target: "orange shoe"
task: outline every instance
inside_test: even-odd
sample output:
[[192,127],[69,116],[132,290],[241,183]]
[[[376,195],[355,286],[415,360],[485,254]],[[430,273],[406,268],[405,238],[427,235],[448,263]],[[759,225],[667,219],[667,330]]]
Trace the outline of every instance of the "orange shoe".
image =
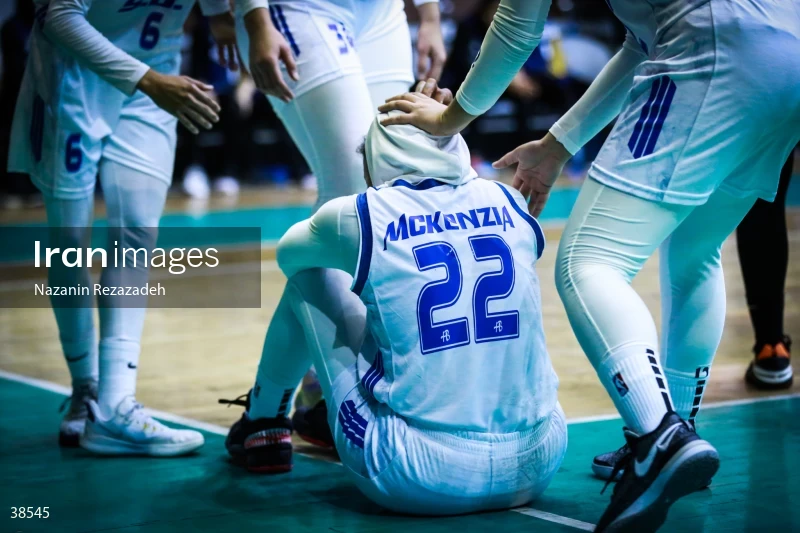
[[782,389],[790,387],[793,382],[793,370],[791,364],[790,354],[791,340],[786,335],[781,343],[758,345],[754,348],[755,358],[748,368],[745,378],[746,382],[759,389],[766,390]]

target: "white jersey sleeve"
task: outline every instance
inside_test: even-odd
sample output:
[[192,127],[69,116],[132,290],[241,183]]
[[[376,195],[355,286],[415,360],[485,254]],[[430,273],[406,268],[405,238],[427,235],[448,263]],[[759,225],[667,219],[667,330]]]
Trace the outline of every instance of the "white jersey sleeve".
[[129,96],[134,93],[139,82],[149,69],[147,65],[123,51],[113,44],[88,22],[86,15],[91,6],[92,0],[50,0],[44,27],[45,34],[57,44],[106,81]]
[[618,115],[631,88],[636,67],[647,58],[635,36],[629,30],[623,47],[608,63],[579,100],[551,127],[550,132],[570,153],[574,154],[614,119]]
[[460,105],[468,114],[476,116],[481,115],[493,106],[506,89],[519,70],[540,42],[551,2],[550,0],[502,0],[495,15],[471,70],[456,95],[456,99]]
[[277,251],[277,260],[280,268],[288,278],[300,271],[311,268],[332,268],[342,270],[351,275],[355,274],[359,254],[360,232],[356,210],[356,196],[338,197],[326,203],[310,218],[291,227],[280,241]]

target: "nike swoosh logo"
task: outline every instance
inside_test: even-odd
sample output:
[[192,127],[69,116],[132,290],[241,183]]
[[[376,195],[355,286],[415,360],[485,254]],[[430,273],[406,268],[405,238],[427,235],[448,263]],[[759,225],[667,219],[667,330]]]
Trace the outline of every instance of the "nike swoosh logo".
[[636,460],[634,464],[635,473],[639,477],[644,477],[650,469],[655,458],[657,451],[665,451],[674,435],[680,428],[681,424],[676,423],[664,432],[651,447],[647,455],[643,461]]
[[72,358],[68,356],[65,355],[65,357],[66,361],[71,363],[79,361],[87,357],[89,353],[90,352],[85,352],[85,353],[79,356]]
[[137,365],[132,364],[134,363],[129,362],[127,366],[128,366],[129,369],[136,369],[137,367]]

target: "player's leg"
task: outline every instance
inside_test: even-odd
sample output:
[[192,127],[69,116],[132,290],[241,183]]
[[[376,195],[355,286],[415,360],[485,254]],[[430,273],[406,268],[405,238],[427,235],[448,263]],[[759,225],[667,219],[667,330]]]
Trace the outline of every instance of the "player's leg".
[[692,207],[657,203],[635,197],[588,179],[583,186],[560,241],[556,265],[556,284],[576,336],[628,427],[640,434],[652,432],[672,406],[658,357],[658,338],[654,322],[645,304],[631,286],[631,282],[646,261],[691,211]]
[[[48,107],[40,97],[34,95],[31,108],[30,135],[25,138],[32,144],[27,151],[22,147],[19,152],[32,151],[30,172],[33,181],[43,194],[50,233],[50,246],[65,248],[85,247],[89,245],[93,218],[95,179],[102,146],[102,128],[98,127],[91,135],[81,131],[82,115],[73,116],[69,111],[80,107],[73,107],[74,102],[52,101]],[[63,351],[73,383],[71,402],[60,428],[59,443],[63,446],[77,446],[84,427],[87,415],[84,401],[97,397],[98,356],[97,339],[94,322],[94,299],[92,295],[90,273],[86,267],[67,267],[57,259],[48,270],[48,284],[52,287],[89,287],[89,294],[57,296],[51,298]]]
[[738,198],[720,190],[713,194],[707,203],[695,209],[660,247],[660,275],[661,281],[663,365],[676,412],[693,425],[710,375],[710,367],[722,336],[726,310],[725,286],[721,258],[721,246],[750,209],[755,201],[754,197]]
[[268,327],[254,385],[244,396],[234,400],[219,400],[223,403],[243,406],[245,410],[241,417],[230,429],[225,442],[226,449],[236,462],[245,465],[251,472],[270,473],[287,472],[292,468],[291,421],[287,418],[295,390],[311,364],[311,360],[303,329],[292,308],[290,295],[285,289]]
[[790,340],[784,329],[784,296],[789,254],[786,215],[786,196],[793,169],[794,156],[790,156],[781,172],[778,193],[773,203],[759,199],[737,229],[738,252],[750,315],[755,334],[755,359],[748,368],[745,381],[759,388],[770,389],[790,387],[793,381],[793,372],[790,360]]
[[373,106],[373,113],[377,112],[377,107],[385,102],[387,98],[406,92],[410,89],[414,79],[412,61],[412,50],[410,34],[402,0],[383,0],[382,1],[363,5],[359,7],[366,12],[362,14],[361,30],[357,34],[355,42],[363,69],[364,77],[368,85]]
[[[230,430],[226,443],[229,453],[236,458],[245,461],[248,469],[255,472],[284,472],[291,469],[291,424],[286,417],[292,395],[300,379],[311,363],[315,365],[324,397],[328,400],[336,396],[333,391],[340,376],[347,375],[354,363],[364,335],[366,310],[358,297],[349,290],[350,277],[344,272],[324,269],[315,269],[298,273],[290,279],[268,330],[255,384],[244,402],[246,413]],[[347,392],[355,385],[355,377],[352,382]]]
[[556,265],[556,284],[576,336],[627,425],[625,435],[629,448],[616,467],[625,470],[619,489],[615,490],[611,504],[598,525],[599,531],[627,520],[651,527],[663,522],[668,506],[674,499],[694,490],[714,474],[718,466],[718,455],[711,445],[697,437],[691,426],[674,413],[668,387],[659,361],[658,338],[654,322],[647,308],[630,284],[644,263],[693,210],[692,206],[657,203],[615,190],[589,179],[584,185],[566,227],[560,243]]
[[[141,286],[147,282],[150,270],[142,262],[142,255],[132,251],[143,248],[149,250],[155,247],[158,223],[163,211],[174,161],[176,119],[159,109],[144,95],[138,93],[126,101],[119,124],[105,146],[100,168],[100,176],[108,213],[109,241],[108,246],[128,249],[125,265],[110,262],[101,275],[101,285],[110,287]],[[147,415],[135,398],[141,339],[147,304],[146,296],[119,296],[103,295],[98,298],[100,317],[100,385],[97,403],[88,402],[93,414],[81,440],[82,447],[99,454],[130,454],[168,456],[185,454],[203,446],[203,436],[197,431],[171,429]]]
[[[63,352],[71,377],[73,391],[69,408],[60,426],[59,444],[63,446],[77,446],[85,425],[87,415],[85,400],[97,398],[98,362],[98,349],[94,318],[94,299],[91,293],[50,297],[56,321]],[[50,233],[50,246],[60,248],[81,248],[89,245],[93,215],[93,193],[81,198],[64,200],[45,193],[44,199]],[[85,267],[67,267],[56,257],[48,271],[48,287],[92,287],[89,269]]]

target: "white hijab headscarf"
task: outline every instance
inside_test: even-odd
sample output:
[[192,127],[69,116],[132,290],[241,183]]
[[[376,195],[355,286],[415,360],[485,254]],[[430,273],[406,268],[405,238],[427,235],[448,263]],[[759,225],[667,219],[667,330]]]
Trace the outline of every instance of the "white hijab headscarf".
[[[462,184],[478,176],[471,166],[469,150],[462,136],[458,134],[451,136],[433,136],[411,125],[395,125],[384,127],[380,121],[389,115],[380,113],[372,122],[365,141],[365,155],[368,169],[373,185],[377,187],[400,178],[410,183],[418,183],[426,179],[432,179],[456,186]],[[394,110],[389,113],[400,113]]]

